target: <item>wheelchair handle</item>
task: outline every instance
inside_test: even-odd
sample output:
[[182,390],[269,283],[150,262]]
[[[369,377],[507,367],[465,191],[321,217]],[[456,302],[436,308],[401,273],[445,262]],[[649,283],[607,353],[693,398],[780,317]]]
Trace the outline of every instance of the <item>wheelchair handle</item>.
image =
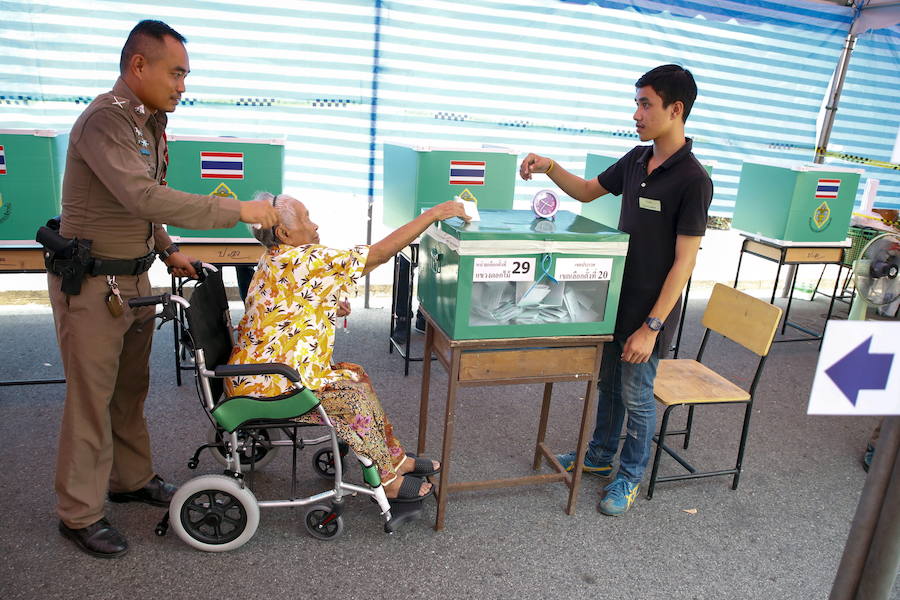
[[133,298],[128,300],[128,305],[133,308],[168,303],[170,296],[168,293],[159,295]]
[[261,363],[255,364],[219,365],[212,370],[216,377],[227,377],[278,374],[284,376],[294,383],[298,383],[301,379],[299,374],[294,368],[282,363]]

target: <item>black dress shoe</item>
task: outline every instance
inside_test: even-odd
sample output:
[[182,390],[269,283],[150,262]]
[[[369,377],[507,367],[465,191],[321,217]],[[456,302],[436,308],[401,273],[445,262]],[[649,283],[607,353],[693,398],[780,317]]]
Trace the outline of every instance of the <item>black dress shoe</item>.
[[104,518],[103,518],[88,527],[76,529],[69,528],[60,520],[59,525],[59,530],[62,535],[72,540],[82,551],[93,556],[101,558],[114,558],[124,555],[128,550],[128,545],[126,539]]
[[110,501],[119,503],[132,502],[141,502],[155,506],[164,507],[168,506],[172,498],[177,490],[176,486],[164,482],[158,475],[154,475],[154,477],[143,487],[137,490],[129,492],[110,492],[108,495]]

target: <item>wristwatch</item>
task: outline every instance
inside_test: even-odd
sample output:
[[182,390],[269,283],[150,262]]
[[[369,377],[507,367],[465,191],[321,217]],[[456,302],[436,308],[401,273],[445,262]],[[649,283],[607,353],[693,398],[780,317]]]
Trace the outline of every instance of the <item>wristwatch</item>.
[[160,259],[164,261],[168,259],[171,255],[180,251],[178,246],[173,243],[165,249],[158,253],[160,258]]
[[659,319],[654,317],[648,317],[645,321],[651,331],[660,331],[663,326],[663,322]]

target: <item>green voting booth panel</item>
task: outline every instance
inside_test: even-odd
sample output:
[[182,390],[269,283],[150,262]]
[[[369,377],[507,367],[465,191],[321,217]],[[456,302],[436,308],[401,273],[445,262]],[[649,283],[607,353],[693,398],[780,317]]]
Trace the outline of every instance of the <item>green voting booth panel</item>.
[[383,197],[383,223],[389,227],[396,228],[410,221],[426,209],[464,194],[465,190],[475,197],[479,209],[511,209],[513,204],[516,169],[516,155],[505,150],[427,149],[385,144],[383,148],[384,156]]
[[420,241],[418,295],[420,303],[451,339],[492,339],[570,335],[611,334],[614,329],[629,235],[568,211],[559,211],[553,220],[535,218],[531,211],[479,210],[481,220],[467,224],[457,217],[428,227]]
[[[190,193],[236,197],[242,201],[251,200],[256,192],[263,191],[278,194],[282,192],[283,180],[284,142],[280,140],[232,138],[228,137],[193,137],[168,135],[169,163],[166,180],[171,187]],[[204,230],[190,230],[168,225],[167,229],[174,242],[232,242],[238,240],[255,241],[246,224],[240,222],[231,228]]]
[[0,244],[36,246],[35,235],[38,228],[60,213],[61,184],[69,135],[47,130],[22,130],[0,129]]
[[785,167],[745,162],[742,167],[739,186],[732,223],[733,228],[769,240],[802,243],[842,243],[846,238],[862,170],[823,165]]
[[[621,195],[616,196],[606,195],[591,202],[581,204],[580,214],[598,222],[612,226],[618,226],[621,209]],[[588,153],[586,158],[584,179],[593,179],[617,162],[618,158],[602,155]],[[711,176],[713,168],[713,164],[702,164]]]

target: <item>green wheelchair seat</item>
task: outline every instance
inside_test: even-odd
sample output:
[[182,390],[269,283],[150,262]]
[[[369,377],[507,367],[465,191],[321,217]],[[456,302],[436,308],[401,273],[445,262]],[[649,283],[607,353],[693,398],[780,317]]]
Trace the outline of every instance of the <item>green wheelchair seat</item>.
[[225,399],[212,410],[212,414],[219,426],[229,433],[252,421],[265,421],[286,420],[298,417],[316,408],[320,401],[311,390],[304,388],[298,391],[271,398],[256,398],[244,396],[237,396]]

